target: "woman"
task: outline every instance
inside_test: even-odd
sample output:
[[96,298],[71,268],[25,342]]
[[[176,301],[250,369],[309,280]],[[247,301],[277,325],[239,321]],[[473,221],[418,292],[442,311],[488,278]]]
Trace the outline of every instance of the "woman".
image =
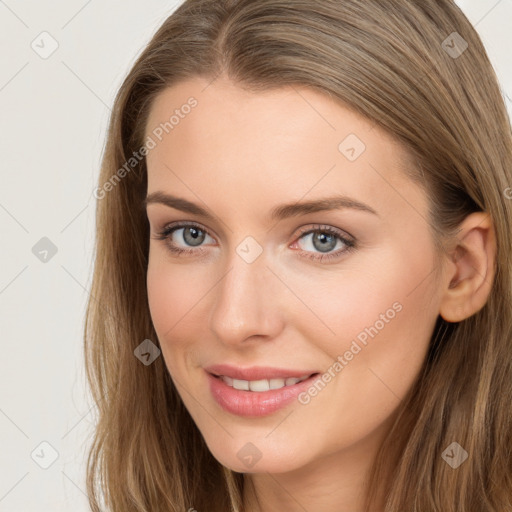
[[88,378],[100,412],[88,465],[88,489],[92,511],[231,511],[312,510],[324,512],[501,512],[512,509],[511,436],[512,363],[511,232],[512,136],[503,98],[481,39],[453,1],[302,0],[197,0],[184,2],[163,24],[133,66],[115,100],[98,188],[96,261],[85,335]]

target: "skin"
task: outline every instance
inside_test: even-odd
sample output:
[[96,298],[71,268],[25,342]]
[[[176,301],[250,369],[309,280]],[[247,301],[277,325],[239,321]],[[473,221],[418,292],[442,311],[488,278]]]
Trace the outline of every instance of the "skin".
[[[148,195],[159,190],[183,198],[208,209],[214,221],[156,203],[147,205],[151,234],[147,281],[150,310],[166,365],[184,402],[215,458],[226,467],[246,474],[245,503],[247,512],[278,510],[332,512],[362,512],[366,476],[380,444],[391,425],[400,402],[414,382],[423,363],[438,314],[450,321],[461,321],[485,305],[493,275],[494,239],[489,217],[479,212],[468,217],[435,276],[433,240],[427,222],[427,194],[403,174],[402,166],[407,165],[407,154],[388,134],[329,97],[304,87],[282,88],[269,92],[250,93],[222,77],[211,83],[197,77],[162,91],[152,106],[146,129],[147,135],[193,95],[199,103],[148,155]],[[352,341],[397,302],[403,307],[307,405],[296,402],[264,418],[243,418],[224,411],[211,397],[203,366],[224,362],[245,367],[259,365],[325,371],[350,348]],[[371,206],[379,215],[353,209],[342,209],[305,214],[275,222],[268,215],[277,205],[332,196],[336,191]],[[306,257],[323,255],[306,232],[319,224],[337,229],[341,235],[356,240],[356,250],[346,253],[341,239],[330,252],[340,256],[323,262]],[[200,248],[186,242],[179,227],[166,241],[157,239],[158,233],[173,221],[193,222],[208,231]],[[337,147],[351,133],[365,143],[366,149],[354,162],[347,159]],[[264,250],[254,262],[248,264],[235,250],[250,235]],[[262,456],[250,469],[236,454],[250,441]],[[172,240],[176,246],[197,252],[178,256],[168,250]]]

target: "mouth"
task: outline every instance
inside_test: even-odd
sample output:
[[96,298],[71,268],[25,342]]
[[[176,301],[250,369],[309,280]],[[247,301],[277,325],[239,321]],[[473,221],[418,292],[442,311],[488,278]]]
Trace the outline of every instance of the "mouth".
[[[214,374],[210,368],[206,373],[211,395],[221,408],[228,412],[237,416],[248,417],[259,417],[271,414],[297,401],[298,396],[315,383],[321,372],[308,371],[304,372],[293,370],[280,370],[265,368],[255,368],[243,370],[232,367],[221,371],[217,368]],[[257,374],[258,378],[238,378],[242,375]],[[295,375],[289,376],[290,372]]]
[[[258,391],[259,388],[265,386],[265,381],[268,382],[268,389],[276,389],[288,385],[293,385],[306,379],[320,372],[314,369],[293,369],[257,366],[251,367],[242,367],[238,365],[222,364],[207,366],[203,369],[216,378],[222,378],[226,384],[236,389],[251,390],[251,383],[254,387],[254,391]],[[280,386],[276,388],[273,386]]]
[[315,373],[302,375],[301,377],[296,377],[264,379],[254,380],[236,379],[226,375],[220,375],[210,374],[215,378],[223,381],[228,386],[237,390],[257,392],[264,392],[272,390],[278,390],[285,387],[293,386],[319,374],[318,372]]

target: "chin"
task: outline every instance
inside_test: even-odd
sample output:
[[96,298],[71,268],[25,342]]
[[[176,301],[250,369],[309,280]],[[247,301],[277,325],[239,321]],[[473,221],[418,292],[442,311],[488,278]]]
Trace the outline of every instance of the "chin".
[[267,439],[257,440],[251,441],[246,438],[238,438],[234,437],[225,442],[221,443],[211,442],[205,437],[206,442],[210,451],[216,460],[224,466],[238,473],[281,473],[290,472],[298,469],[307,464],[307,458],[305,453],[299,448],[295,446],[275,445]]

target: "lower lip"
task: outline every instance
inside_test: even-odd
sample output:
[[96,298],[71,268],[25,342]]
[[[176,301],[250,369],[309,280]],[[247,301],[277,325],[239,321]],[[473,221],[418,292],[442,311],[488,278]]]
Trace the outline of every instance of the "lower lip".
[[207,372],[211,392],[214,398],[221,407],[228,412],[239,416],[250,417],[259,417],[268,415],[284,407],[294,401],[300,393],[306,390],[320,374],[316,374],[303,381],[291,386],[286,386],[279,389],[262,392],[257,392],[238,390],[229,386],[219,377],[215,377],[211,374]]

